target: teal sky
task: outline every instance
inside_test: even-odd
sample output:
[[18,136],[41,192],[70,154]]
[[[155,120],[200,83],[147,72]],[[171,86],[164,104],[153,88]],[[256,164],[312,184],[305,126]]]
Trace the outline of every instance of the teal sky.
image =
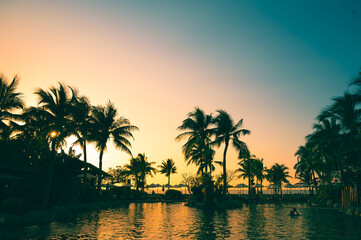
[[[179,173],[195,171],[192,167],[186,169],[181,151],[181,143],[174,142],[174,138],[180,133],[175,130],[188,113],[197,105],[209,113],[221,108],[229,112],[235,120],[244,118],[245,127],[252,131],[252,135],[243,138],[255,155],[263,157],[267,167],[276,162],[284,164],[292,169],[296,161],[294,155],[298,146],[304,143],[304,137],[311,132],[314,119],[321,109],[331,103],[331,98],[342,94],[361,68],[361,1],[148,1],[14,1],[0,0],[0,28],[2,36],[0,40],[0,71],[9,77],[17,73],[22,79],[19,87],[29,105],[34,105],[36,100],[32,93],[36,87],[48,88],[60,81],[79,88],[81,94],[87,95],[94,105],[106,103],[109,99],[113,101],[121,114],[129,119],[142,130],[135,135],[136,140],[133,144],[133,154],[145,152],[149,160],[158,163],[167,158],[173,158],[179,167]],[[130,158],[110,147],[104,158],[105,168],[124,164]],[[229,169],[235,169],[237,160],[235,152],[229,151]],[[97,166],[98,155],[94,149],[90,149],[89,160]],[[166,182],[165,176],[157,176],[152,182]],[[216,162],[221,158],[221,147],[216,155]],[[181,174],[173,179],[179,183]]]

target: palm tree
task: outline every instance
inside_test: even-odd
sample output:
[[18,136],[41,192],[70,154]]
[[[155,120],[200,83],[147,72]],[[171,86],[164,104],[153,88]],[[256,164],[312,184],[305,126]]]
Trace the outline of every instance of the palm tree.
[[217,110],[218,114],[214,121],[216,125],[215,133],[216,137],[214,144],[219,147],[223,142],[225,145],[223,156],[223,194],[225,195],[227,192],[227,179],[226,160],[226,156],[227,152],[230,142],[231,142],[236,149],[243,152],[246,148],[246,144],[239,139],[240,135],[245,135],[250,134],[250,131],[246,129],[242,129],[243,119],[242,119],[235,124],[231,117],[226,111],[222,110]]
[[163,160],[160,166],[159,165],[160,171],[160,173],[165,174],[166,177],[168,177],[168,187],[170,184],[170,178],[171,174],[173,174],[177,173],[177,169],[175,165],[175,162],[171,159],[166,159],[168,160]]
[[284,166],[283,164],[279,165],[280,164],[276,163],[267,171],[267,180],[273,184],[274,184],[275,188],[280,191],[282,197],[282,183],[287,183],[289,182],[287,178],[288,178],[292,177],[290,176],[288,171],[288,167]]
[[322,159],[320,152],[318,150],[317,146],[313,145],[312,142],[307,142],[305,146],[300,146],[298,150],[295,154],[297,157],[298,162],[295,164],[294,168],[296,171],[296,176],[310,176],[311,180],[311,184],[309,185],[315,185],[317,190],[317,179],[316,175],[321,176],[321,178],[324,174],[322,173],[325,172],[324,166],[328,166],[329,168],[328,164],[323,164]]
[[194,142],[187,150],[185,154],[185,158],[188,159],[187,166],[191,163],[197,164],[198,168],[198,169],[197,173],[200,174],[209,173],[210,177],[215,169],[213,162],[215,153],[216,152],[212,149],[210,144],[205,145],[207,146],[202,145],[200,141],[197,142]]
[[2,75],[0,75],[0,137],[3,139],[10,137],[8,126],[4,121],[13,119],[20,120],[18,115],[13,113],[14,110],[20,109],[24,109],[24,103],[21,97],[22,94],[16,91],[19,81],[19,79],[16,75],[10,83],[8,83],[6,78]]
[[[322,138],[318,138],[316,142],[323,148],[326,160],[330,163],[329,166],[336,166],[332,171],[339,171],[341,175],[341,181],[345,184],[352,185],[353,183],[348,181],[356,175],[354,170],[359,168],[360,145],[359,141],[360,137],[360,131],[361,109],[358,108],[361,98],[361,96],[357,94],[350,94],[347,90],[343,96],[333,98],[333,104],[322,111],[316,119],[323,123],[327,120],[333,123],[331,127],[320,129],[318,131],[327,135]],[[348,178],[344,176],[348,174]]]
[[153,176],[157,171],[154,167],[150,166],[154,164],[154,162],[149,162],[147,161],[147,157],[145,157],[145,154],[137,154],[139,155],[135,158],[130,158],[130,163],[125,165],[124,167],[126,176],[134,177],[136,189],[138,192],[140,188],[144,193],[144,189],[146,182],[146,176],[148,175]]
[[90,102],[88,98],[83,96],[84,97],[77,97],[74,102],[72,106],[72,113],[71,111],[74,127],[74,134],[77,138],[77,139],[74,143],[74,145],[79,145],[81,146],[83,150],[84,170],[84,181],[86,181],[87,177],[87,152],[86,147],[87,147],[86,143],[92,139],[90,139],[91,127],[92,127],[89,121],[90,120],[91,112],[91,106]]
[[59,88],[51,87],[49,92],[42,89],[37,89],[35,93],[39,99],[39,111],[43,110],[47,116],[48,126],[50,131],[56,131],[60,134],[57,138],[57,145],[65,144],[65,139],[72,134],[73,126],[73,122],[71,118],[72,105],[77,96],[76,95],[72,88],[68,87],[70,90],[70,94],[67,89],[63,84],[59,83]]
[[196,107],[193,112],[188,113],[188,116],[176,130],[185,131],[176,137],[177,142],[187,137],[187,142],[183,145],[182,150],[185,156],[185,160],[187,161],[187,165],[193,163],[199,166],[199,171],[211,172],[214,168],[212,164],[213,160],[214,152],[211,147],[211,137],[214,133],[214,129],[211,128],[212,120],[212,116],[204,113],[204,111]]
[[235,170],[237,171],[235,172],[239,172],[238,178],[242,178],[244,179],[248,178],[248,193],[250,196],[252,191],[251,191],[253,184],[254,186],[255,168],[255,160],[256,162],[255,156],[250,154],[249,151],[244,151],[246,152],[240,153],[239,158],[242,160],[238,162],[239,168]]
[[310,172],[304,171],[298,171],[300,172],[296,172],[295,178],[299,179],[300,180],[299,183],[303,184],[309,188],[309,192],[312,196],[313,194],[313,186],[312,188],[313,182],[313,178]]
[[[107,148],[108,141],[112,138],[116,148],[121,150],[130,155],[132,155],[130,150],[131,144],[128,138],[134,138],[131,131],[139,130],[138,127],[131,125],[129,120],[123,117],[117,118],[117,110],[113,104],[109,101],[105,107],[100,105],[92,108],[92,113],[90,118],[90,122],[93,129],[91,135],[91,139],[95,142],[97,150],[100,152],[99,157],[99,169],[102,170],[103,155]],[[99,174],[98,179],[98,186],[99,194],[101,194],[101,188],[102,176],[103,175]]]
[[59,84],[59,88],[51,87],[49,92],[42,89],[38,89],[35,93],[39,98],[39,111],[42,111],[41,115],[45,116],[47,131],[46,129],[47,139],[51,142],[52,156],[50,161],[50,165],[48,174],[48,178],[46,182],[43,203],[43,207],[46,208],[49,200],[53,177],[55,161],[56,149],[60,147],[66,143],[65,139],[72,134],[72,123],[70,114],[71,112],[71,106],[73,101],[76,97],[75,92],[69,87],[67,87],[71,90],[71,94],[60,82]]
[[361,109],[356,108],[359,102],[360,104],[360,96],[355,94],[350,94],[347,90],[343,96],[336,97],[332,98],[334,103],[330,106],[323,110],[317,118],[317,120],[321,121],[327,118],[336,118],[342,126],[342,130],[346,133],[357,133],[360,125],[359,121],[361,117]]
[[264,178],[265,180],[267,168],[265,167],[264,166],[263,161],[263,157],[262,159],[256,158],[254,162],[254,174],[257,179],[257,183],[258,181],[260,185],[260,191],[261,195],[263,193],[262,189],[263,187],[262,185],[263,183]]

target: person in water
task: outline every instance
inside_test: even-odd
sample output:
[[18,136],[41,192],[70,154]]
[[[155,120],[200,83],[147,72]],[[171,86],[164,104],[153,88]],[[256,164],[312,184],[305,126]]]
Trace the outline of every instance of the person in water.
[[292,208],[294,209],[290,211],[290,216],[299,216],[299,214],[296,209],[297,208]]

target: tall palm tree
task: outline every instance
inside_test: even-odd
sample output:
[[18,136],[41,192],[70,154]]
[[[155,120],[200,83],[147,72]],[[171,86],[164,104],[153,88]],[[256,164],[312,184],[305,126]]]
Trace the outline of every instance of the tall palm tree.
[[[108,141],[112,138],[115,147],[121,150],[130,155],[132,155],[130,150],[131,144],[128,138],[134,138],[131,131],[139,130],[138,127],[131,125],[129,120],[123,117],[117,118],[117,110],[113,104],[109,101],[104,107],[100,105],[92,108],[92,113],[90,119],[90,123],[92,124],[92,128],[91,139],[95,142],[97,150],[100,152],[99,157],[99,169],[102,170],[103,155],[107,148]],[[101,172],[98,177],[98,186],[99,194],[101,194],[101,187],[102,177]]]
[[160,166],[159,165],[160,170],[159,172],[163,174],[165,174],[166,177],[168,177],[168,187],[170,184],[170,178],[171,174],[173,174],[177,173],[177,169],[175,165],[175,162],[171,159],[166,159],[168,160],[163,160]]
[[185,160],[187,161],[187,164],[193,163],[199,166],[199,171],[204,172],[212,171],[212,164],[214,153],[211,147],[211,138],[214,133],[214,129],[211,128],[212,120],[212,116],[204,113],[204,111],[196,107],[193,112],[188,113],[188,116],[176,130],[185,131],[176,137],[177,141],[187,138],[187,142],[183,145],[182,150],[185,156]]
[[289,182],[287,178],[291,178],[288,171],[288,167],[284,166],[283,164],[279,165],[280,164],[276,163],[267,171],[267,180],[271,182],[275,186],[278,191],[280,191],[282,197],[282,183],[287,183]]
[[298,150],[295,154],[297,157],[298,162],[295,164],[294,168],[296,171],[296,176],[310,176],[311,180],[311,185],[315,185],[317,189],[317,175],[322,177],[324,170],[325,172],[324,165],[328,166],[327,165],[329,164],[323,164],[322,159],[318,151],[317,146],[313,145],[311,142],[307,142],[305,146],[300,146]]
[[72,112],[71,110],[72,117],[74,124],[73,123],[74,129],[74,134],[77,138],[73,145],[79,145],[83,148],[84,171],[84,182],[87,178],[87,141],[91,140],[90,136],[91,130],[90,118],[91,116],[91,106],[90,102],[88,98],[83,96],[84,97],[77,97],[74,102],[72,106]]
[[[354,171],[355,169],[359,169],[360,155],[361,150],[360,143],[361,110],[358,106],[361,100],[361,96],[358,94],[350,94],[347,90],[343,96],[333,98],[333,104],[321,112],[317,119],[321,121],[325,119],[335,119],[340,126],[341,129],[336,139],[329,138],[327,142],[335,143],[324,153],[329,155],[331,159],[335,162],[337,167],[336,171],[340,171],[341,175],[341,181],[346,184],[353,185],[353,180],[349,181],[353,176],[361,174],[360,171]],[[346,174],[349,177],[345,177]]]
[[250,134],[250,131],[242,128],[243,122],[243,118],[235,124],[231,117],[226,111],[222,110],[217,110],[218,114],[214,120],[216,127],[215,131],[216,137],[214,144],[219,147],[223,142],[225,146],[223,154],[223,194],[225,195],[227,192],[227,177],[226,160],[226,156],[228,148],[231,142],[235,148],[240,151],[244,151],[247,148],[245,143],[239,139],[240,135],[246,135]]
[[65,144],[65,139],[72,134],[73,126],[73,122],[71,118],[72,105],[77,96],[71,87],[65,87],[63,84],[59,83],[59,88],[51,87],[49,91],[38,88],[35,93],[39,99],[39,110],[42,110],[47,114],[48,126],[51,131],[54,130],[60,134],[57,138],[57,145],[61,145]]
[[148,175],[153,176],[158,171],[152,166],[155,162],[148,162],[146,157],[145,154],[137,154],[139,155],[135,158],[131,158],[129,164],[124,165],[126,175],[132,177],[135,181],[136,190],[139,191],[140,188],[144,193],[144,189],[146,182],[146,176]]
[[251,191],[253,184],[254,186],[255,168],[255,160],[256,162],[255,156],[250,154],[249,151],[245,151],[245,152],[239,154],[239,159],[242,159],[238,162],[239,168],[235,170],[237,171],[235,172],[239,172],[238,178],[242,178],[244,179],[248,178],[248,194],[250,195],[252,191]]
[[342,166],[341,165],[341,161],[342,131],[341,133],[342,128],[340,124],[338,123],[336,118],[332,117],[328,118],[322,119],[313,126],[314,132],[306,137],[308,148],[313,148],[317,147],[321,152],[330,170],[332,169],[337,170],[341,170]]
[[0,138],[4,139],[5,138],[10,137],[8,133],[9,129],[8,128],[9,126],[3,121],[10,120],[19,120],[20,116],[12,112],[15,110],[24,108],[24,103],[20,96],[23,95],[19,92],[16,92],[16,89],[19,83],[19,78],[16,76],[14,76],[13,80],[9,83],[6,78],[2,75],[0,75]]
[[263,192],[262,187],[263,189],[262,183],[263,185],[263,180],[264,180],[266,176],[266,172],[267,168],[264,166],[263,161],[263,157],[262,159],[256,158],[254,162],[254,174],[257,179],[257,183],[258,181],[260,185],[260,191],[261,195]]
[[37,89],[35,93],[39,99],[39,110],[43,112],[42,115],[45,115],[47,129],[46,132],[48,140],[51,142],[52,156],[50,161],[50,165],[48,174],[48,178],[46,182],[44,197],[43,202],[43,207],[46,208],[49,201],[53,177],[54,172],[55,160],[56,149],[57,149],[66,143],[65,139],[72,134],[72,123],[70,114],[71,112],[71,106],[73,101],[76,97],[76,93],[69,87],[67,87],[71,90],[70,93],[63,84],[59,83],[59,88],[51,87],[49,91],[41,89]]

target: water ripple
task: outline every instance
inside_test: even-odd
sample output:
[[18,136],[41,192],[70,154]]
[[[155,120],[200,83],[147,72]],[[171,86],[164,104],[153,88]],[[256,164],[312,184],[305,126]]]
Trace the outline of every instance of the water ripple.
[[[54,222],[50,224],[18,227],[14,226],[0,229],[0,239],[52,239],[56,240],[69,239],[177,239],[204,239],[208,240],[219,239],[357,239],[361,234],[361,218],[345,216],[333,209],[311,208],[303,204],[279,204],[247,205],[240,209],[230,210],[196,209],[187,207],[182,204],[148,203],[133,203],[120,208],[96,211],[80,214],[74,222]],[[287,214],[295,206],[302,215],[298,217],[291,217]]]

